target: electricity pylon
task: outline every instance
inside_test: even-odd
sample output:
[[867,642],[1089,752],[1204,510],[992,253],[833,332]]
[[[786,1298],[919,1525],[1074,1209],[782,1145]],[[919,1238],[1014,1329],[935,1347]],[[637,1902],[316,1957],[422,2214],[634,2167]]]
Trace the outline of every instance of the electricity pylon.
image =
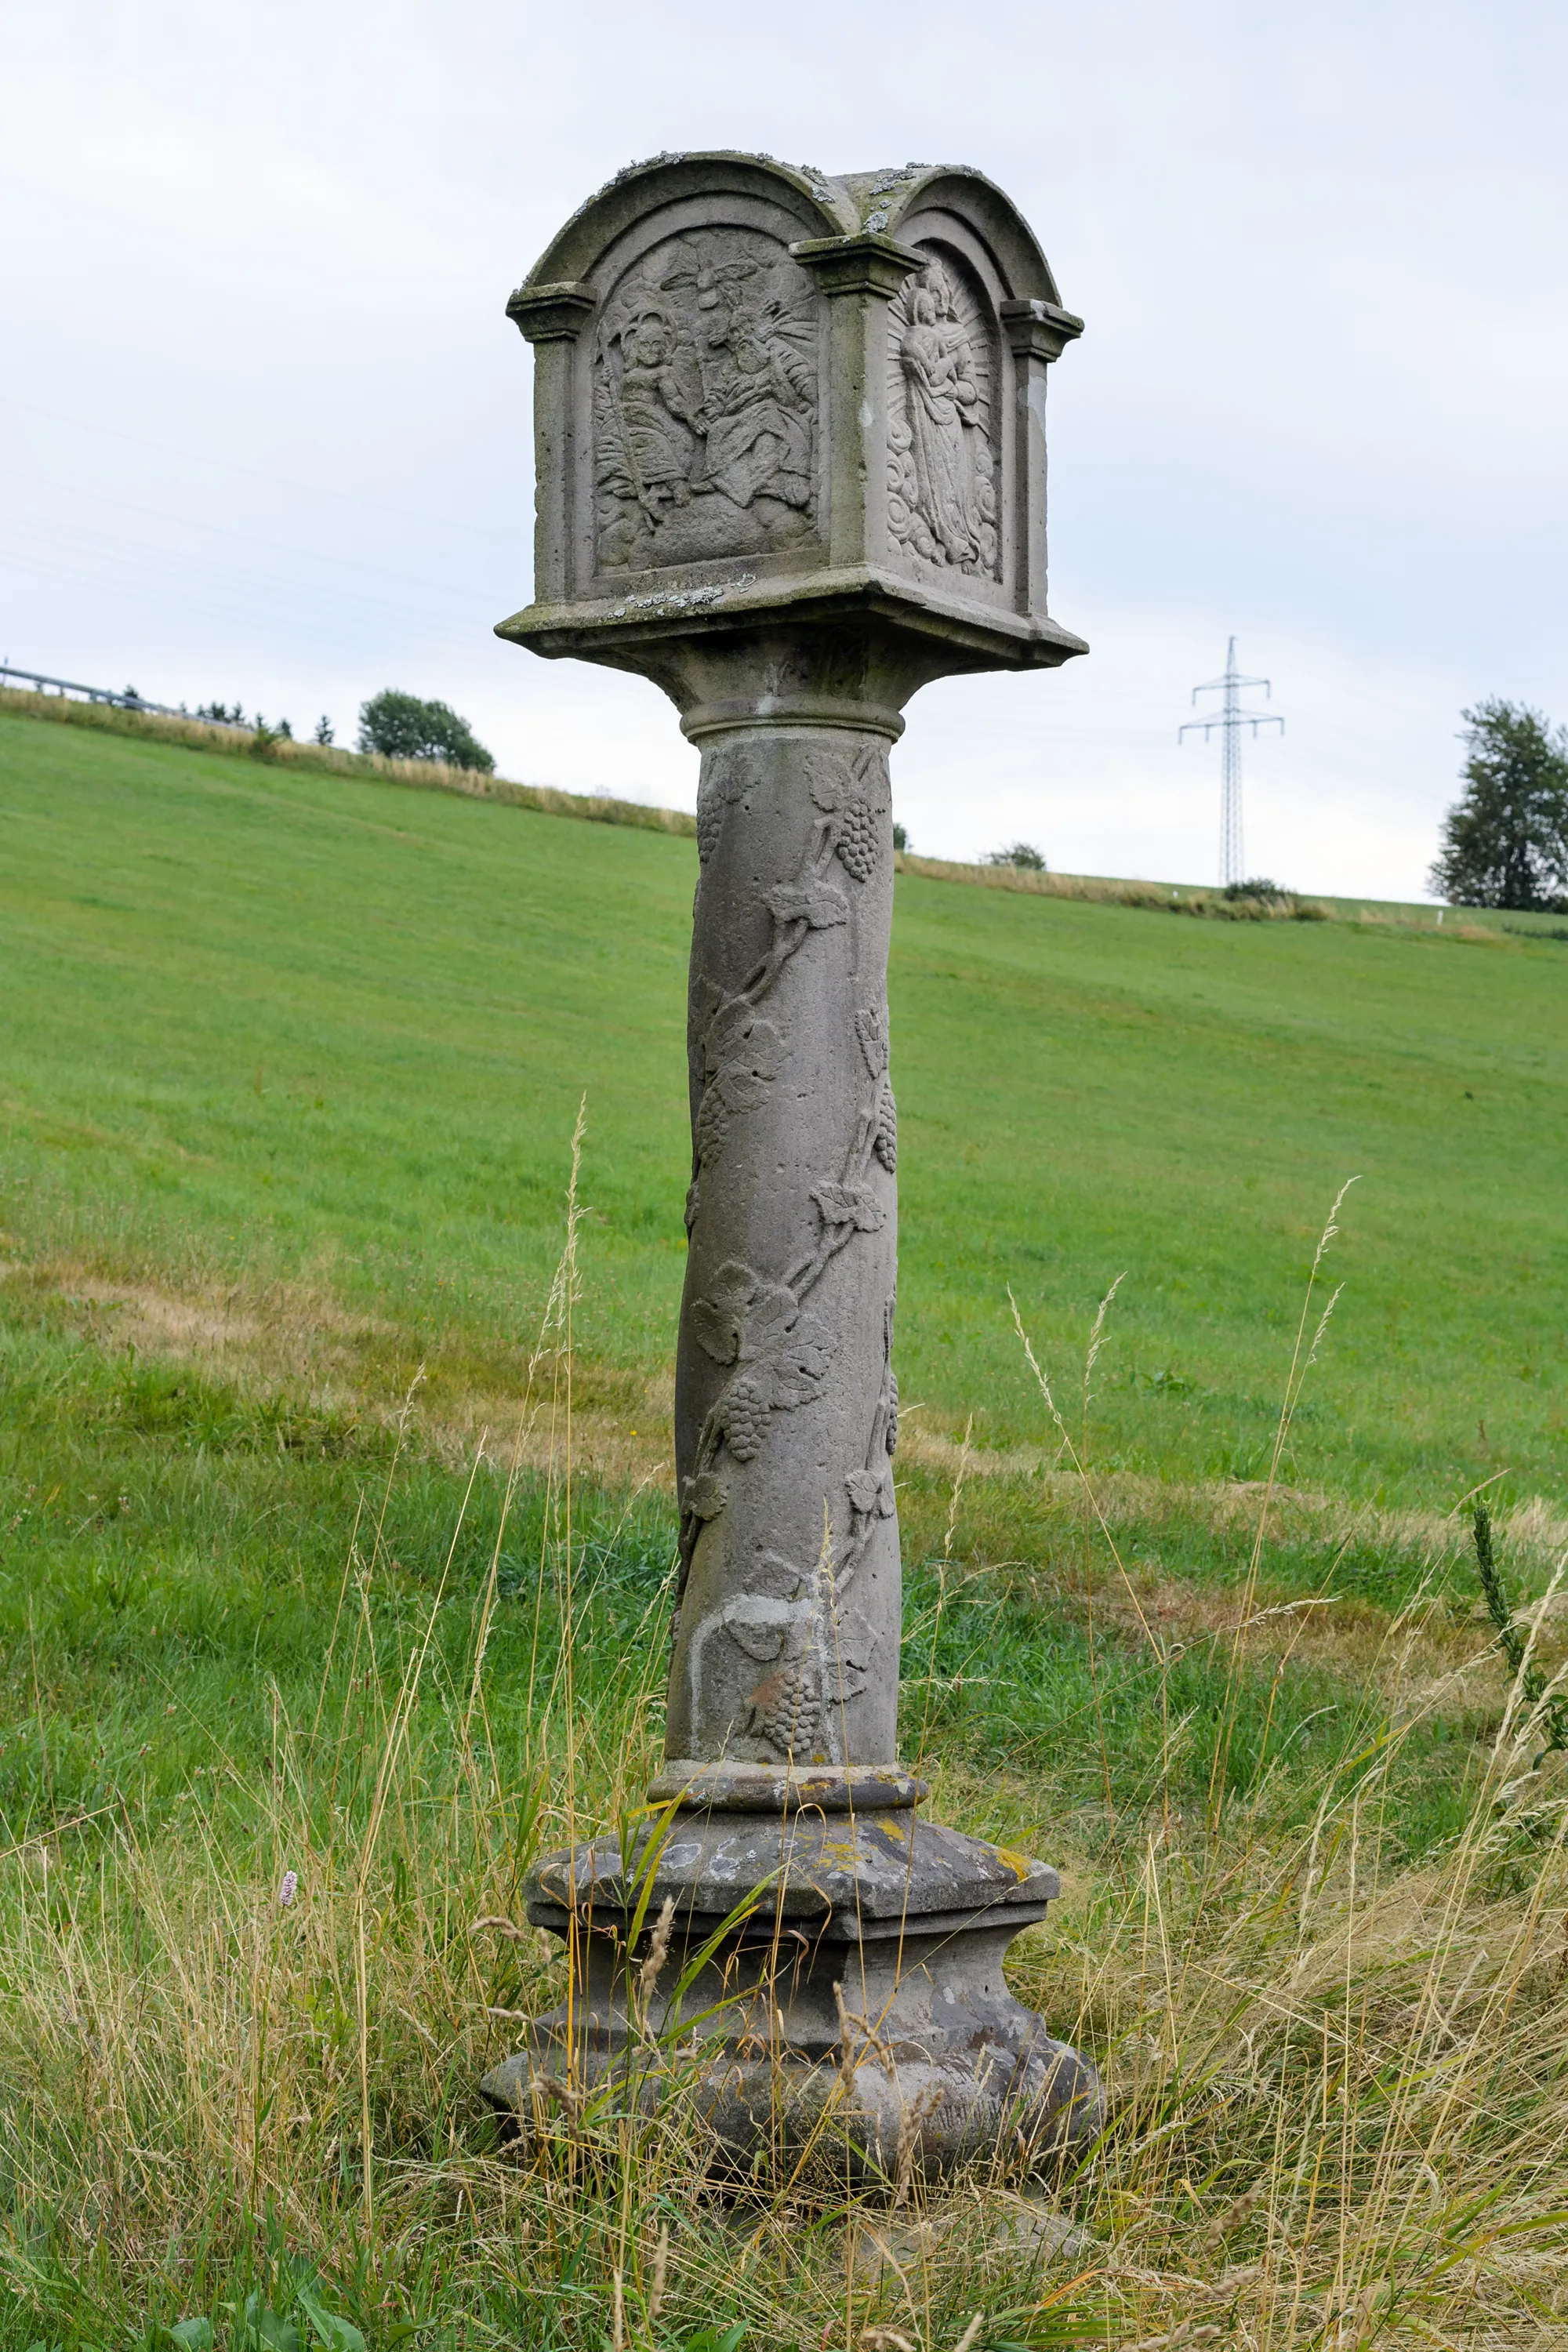
[[1255,739],[1261,725],[1277,724],[1284,730],[1285,720],[1280,715],[1247,712],[1239,706],[1241,690],[1261,687],[1267,695],[1272,695],[1268,678],[1242,677],[1236,667],[1236,638],[1228,639],[1226,672],[1222,677],[1194,688],[1191,698],[1194,706],[1200,694],[1211,690],[1224,693],[1222,709],[1207,718],[1184,723],[1178,730],[1179,741],[1187,732],[1201,729],[1206,740],[1215,727],[1222,730],[1221,882],[1227,885],[1245,879],[1242,803],[1240,737],[1243,726],[1250,726]]

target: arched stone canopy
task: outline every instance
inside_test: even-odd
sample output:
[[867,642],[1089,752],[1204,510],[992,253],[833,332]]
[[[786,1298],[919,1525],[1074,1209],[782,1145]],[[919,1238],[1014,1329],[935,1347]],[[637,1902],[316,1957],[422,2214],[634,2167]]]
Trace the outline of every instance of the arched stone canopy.
[[685,710],[692,689],[672,686],[656,644],[700,619],[710,637],[809,595],[815,617],[858,627],[879,617],[912,639],[945,640],[911,671],[910,687],[953,667],[1050,666],[1083,649],[1046,609],[1044,371],[1079,331],[1032,231],[1004,194],[978,172],[921,165],[836,178],[759,156],[721,152],[658,157],[618,174],[568,221],[507,307],[536,350],[536,603],[499,630],[543,654],[572,653],[656,676]]
[[772,158],[725,151],[661,155],[627,166],[580,206],[554,237],[519,289],[520,296],[551,284],[587,279],[605,253],[627,228],[656,207],[725,194],[772,200],[798,220],[797,236],[810,237],[854,235],[863,224],[849,184],[782,163]]
[[518,290],[523,296],[552,285],[585,280],[616,238],[651,207],[726,189],[739,194],[765,195],[795,211],[805,237],[845,236],[866,233],[902,237],[906,224],[929,212],[953,210],[985,236],[1009,298],[1060,304],[1056,282],[1031,228],[1007,196],[987,176],[966,167],[918,165],[837,177],[763,156],[726,150],[661,155],[627,166],[580,206],[554,237]]

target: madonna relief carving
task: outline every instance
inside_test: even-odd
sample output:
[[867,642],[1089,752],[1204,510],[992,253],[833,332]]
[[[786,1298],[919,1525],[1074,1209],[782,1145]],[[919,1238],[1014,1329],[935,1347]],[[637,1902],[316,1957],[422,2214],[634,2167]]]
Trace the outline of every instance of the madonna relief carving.
[[695,231],[657,246],[618,286],[605,312],[594,353],[595,520],[601,569],[643,569],[725,555],[768,552],[793,545],[813,532],[816,507],[817,306],[811,281],[775,241],[758,230],[715,228]]
[[998,466],[992,341],[981,299],[959,267],[933,257],[924,268],[907,279],[890,306],[888,449],[889,528],[896,543],[921,564],[992,579],[999,573],[996,478]]

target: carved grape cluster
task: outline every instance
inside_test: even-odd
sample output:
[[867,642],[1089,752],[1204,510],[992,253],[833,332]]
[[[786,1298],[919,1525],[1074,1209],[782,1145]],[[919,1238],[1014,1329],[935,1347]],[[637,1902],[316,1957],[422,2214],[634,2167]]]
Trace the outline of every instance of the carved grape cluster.
[[698,1159],[700,1164],[711,1163],[721,1149],[729,1126],[729,1112],[721,1090],[710,1083],[701,1099],[696,1123],[695,1138]]
[[768,1686],[772,1704],[753,1706],[752,1727],[754,1735],[773,1749],[777,1756],[800,1761],[819,1757],[824,1749],[824,1711],[820,1693],[813,1686],[815,1680],[798,1670],[793,1675],[778,1677]]
[[759,1381],[743,1375],[731,1382],[722,1397],[721,1408],[725,1438],[735,1460],[746,1464],[756,1456],[768,1417],[769,1402]]
[[718,846],[728,808],[740,797],[745,787],[744,769],[733,751],[726,746],[705,757],[699,789],[696,817],[700,863],[705,866]]
[[717,847],[723,825],[726,804],[717,794],[700,789],[696,815],[700,863],[705,865]]
[[876,867],[879,845],[879,827],[865,799],[858,797],[847,802],[841,813],[837,854],[851,877],[858,881],[866,881]]
[[839,859],[854,880],[865,882],[875,870],[882,844],[883,823],[891,807],[885,753],[875,748],[864,750],[852,759],[843,754],[816,753],[808,760],[806,772],[812,800],[830,824],[830,835]]
[[884,1078],[879,1097],[874,1148],[877,1157],[889,1174],[895,1174],[897,1160],[897,1118],[895,1100],[890,1087]]

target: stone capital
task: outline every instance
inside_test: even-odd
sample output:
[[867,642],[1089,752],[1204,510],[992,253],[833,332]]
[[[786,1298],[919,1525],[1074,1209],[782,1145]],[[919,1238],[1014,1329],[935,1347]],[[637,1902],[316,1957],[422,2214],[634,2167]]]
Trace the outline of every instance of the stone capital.
[[809,269],[829,297],[868,292],[889,300],[910,276],[922,268],[926,256],[882,233],[863,233],[856,236],[799,241],[789,247],[793,257]]
[[592,289],[580,283],[569,281],[552,284],[526,285],[518,289],[508,300],[507,312],[531,343],[575,339],[596,304]]
[[1083,333],[1084,321],[1050,302],[1031,299],[1002,302],[998,311],[1010,349],[1016,356],[1028,356],[1053,362],[1070,342]]

